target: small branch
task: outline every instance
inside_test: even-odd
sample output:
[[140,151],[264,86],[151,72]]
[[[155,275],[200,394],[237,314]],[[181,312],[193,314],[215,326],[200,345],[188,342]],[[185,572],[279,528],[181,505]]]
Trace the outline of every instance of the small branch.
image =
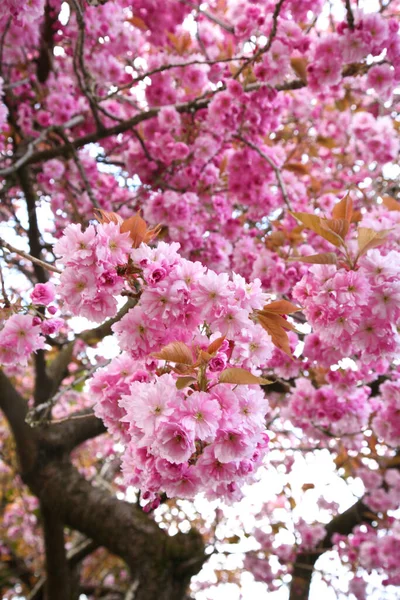
[[137,588],[138,588],[139,584],[139,580],[138,579],[134,581],[133,582],[129,587],[124,598],[124,600],[134,600]]
[[260,56],[265,53],[269,50],[276,35],[277,31],[277,24],[279,15],[283,4],[286,0],[279,0],[276,5],[273,13],[272,20],[272,26],[270,34],[267,41],[265,45],[256,52],[254,56],[249,59],[246,63],[244,63],[235,75],[234,78],[237,79],[240,75],[246,68],[250,64],[257,61]]
[[[82,10],[78,0],[69,0],[75,9],[75,13],[78,26],[78,37],[76,43],[74,54],[74,69],[78,82],[79,87],[87,99],[89,103],[98,131],[104,129],[98,113],[98,107],[91,90],[91,77],[85,66],[84,55],[85,31],[85,23]],[[82,79],[79,73],[79,69],[82,75]]]
[[222,20],[220,18],[206,10],[192,3],[187,0],[179,0],[180,3],[188,6],[196,10],[201,14],[214,23],[218,25],[223,29],[229,33],[234,34],[234,27]]
[[13,82],[3,85],[3,90],[9,90],[14,89],[23,85],[28,84],[29,84],[31,80],[29,79],[31,78],[27,77],[26,78]]
[[86,330],[79,334],[63,348],[51,363],[47,369],[46,374],[51,383],[51,387],[47,388],[47,399],[31,409],[26,416],[26,421],[30,426],[35,427],[46,422],[48,420],[51,410],[61,395],[73,387],[78,382],[85,379],[97,370],[105,365],[97,365],[85,372],[84,376],[75,380],[71,385],[61,390],[59,388],[62,381],[68,374],[68,366],[72,358],[75,343],[79,338],[89,345],[94,345],[108,335],[112,334],[112,325],[117,322],[137,303],[138,299],[134,300],[130,298],[120,310],[115,317],[109,319],[94,329]]
[[23,166],[31,160],[29,159],[33,156],[35,147],[46,139],[47,135],[56,129],[59,129],[60,127],[65,130],[83,122],[85,118],[81,115],[72,118],[61,126],[52,126],[42,131],[38,138],[36,138],[29,143],[25,154],[9,167],[0,170],[0,177],[6,177],[15,173]]
[[0,264],[0,276],[1,288],[3,297],[3,301],[6,308],[9,308],[11,305],[10,301],[9,301],[5,287],[5,286],[2,269]]
[[[129,83],[119,86],[116,90],[111,92],[105,96],[100,98],[100,101],[105,101],[115,96],[121,91],[131,88],[137,83],[155,74],[177,68],[183,68],[194,65],[206,65],[211,66],[216,64],[231,63],[237,61],[245,61],[249,58],[245,56],[238,56],[236,57],[224,58],[212,60],[194,60],[186,62],[170,63],[161,66],[141,74],[134,78]],[[128,100],[125,96],[119,97],[126,101]]]
[[12,245],[0,238],[0,247],[5,248],[11,252],[16,254],[39,266],[48,271],[55,272],[53,273],[61,274],[61,271],[52,265],[41,260],[36,258],[29,254],[12,246]]
[[277,180],[278,186],[282,194],[284,202],[290,210],[293,210],[287,193],[285,185],[282,178],[281,171],[270,157],[254,144],[241,136],[237,136],[238,139],[258,153],[266,162],[270,165],[274,172]]
[[22,476],[26,473],[31,471],[36,459],[37,449],[33,433],[30,427],[26,424],[25,419],[28,408],[26,401],[24,399],[14,387],[8,377],[7,377],[0,368],[0,409],[4,414],[9,424],[16,443]]
[[0,75],[2,75],[3,59],[3,55],[5,40],[7,34],[11,25],[12,21],[12,17],[10,17],[7,21],[6,23],[0,39]]
[[[74,380],[71,384],[61,389],[47,400],[33,407],[27,414],[26,421],[31,427],[36,427],[48,421],[50,417],[50,413],[51,409],[66,392],[70,391],[77,385],[84,382],[95,373],[96,370],[109,364],[110,360],[104,365],[94,365],[89,369],[85,371],[83,375]],[[67,417],[66,420],[73,418],[74,417]],[[80,415],[78,418],[82,418]]]
[[351,0],[345,0],[345,3],[347,15],[347,22],[350,30],[354,31],[355,21],[354,16],[351,5]]
[[88,179],[84,168],[77,152],[77,151],[68,137],[62,129],[63,128],[58,128],[54,130],[63,140],[66,145],[70,148],[73,160],[79,172],[85,186],[88,195],[92,203],[95,208],[101,208],[94,194],[93,189]]

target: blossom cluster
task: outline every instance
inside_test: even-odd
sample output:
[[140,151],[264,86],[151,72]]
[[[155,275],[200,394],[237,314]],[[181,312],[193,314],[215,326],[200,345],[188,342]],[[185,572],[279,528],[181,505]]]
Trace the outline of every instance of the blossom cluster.
[[224,498],[227,502],[242,498],[242,484],[252,481],[256,470],[261,464],[268,442],[264,421],[268,406],[263,390],[240,385],[235,389],[224,383],[216,385],[207,392],[190,390],[189,392],[177,391],[175,378],[170,374],[164,374],[151,383],[135,382],[130,385],[129,395],[123,395],[118,404],[127,412],[121,420],[128,423],[130,440],[122,460],[122,467],[127,483],[143,489],[144,498],[158,502],[157,494],[164,490],[169,497],[193,498],[198,492],[206,492],[208,498]]
[[132,245],[129,232],[121,233],[119,225],[112,223],[100,224],[96,229],[92,224],[83,232],[80,225],[71,224],[65,229],[63,237],[55,244],[54,251],[61,257],[59,262],[65,266],[60,278],[59,294],[65,306],[72,314],[85,317],[93,321],[98,322],[115,315],[117,308],[116,296],[121,292],[124,286],[124,279],[118,275],[117,270],[118,265],[126,264]]
[[376,415],[373,420],[372,425],[376,434],[388,444],[393,447],[398,447],[400,444],[400,381],[385,381],[380,387],[380,394],[376,408]]
[[[182,258],[178,253],[179,245],[159,242],[154,249],[144,244],[130,252],[131,261],[139,269],[142,289],[139,301],[113,328],[123,354],[92,378],[91,389],[97,402],[95,410],[109,429],[126,444],[123,465],[126,481],[140,487],[149,500],[157,503],[159,492],[164,491],[170,496],[192,497],[200,491],[207,491],[209,495],[236,499],[240,494],[238,483],[250,480],[261,463],[267,442],[264,419],[269,407],[260,386],[253,387],[245,376],[258,375],[272,353],[272,343],[267,333],[250,318],[254,310],[262,308],[266,298],[257,280],[248,285],[239,275],[217,274],[201,265]],[[223,374],[237,368],[245,370],[243,385],[234,388],[235,380],[223,379]],[[176,362],[175,369],[167,366]]]
[[320,339],[339,351],[342,357],[362,355],[364,364],[378,363],[381,359],[392,359],[398,351],[400,341],[396,326],[400,316],[400,253],[393,250],[384,256],[378,249],[373,249],[360,259],[358,270],[350,270],[332,265],[314,265],[293,290],[293,297],[303,306],[307,319]]
[[[32,305],[27,313],[15,313],[5,319],[0,334],[0,364],[9,366],[26,365],[31,354],[45,348],[45,336],[57,333],[64,324],[64,320],[52,317],[58,310],[52,303],[55,298],[55,289],[52,283],[36,284],[31,294]],[[46,306],[48,312],[38,312]]]
[[323,385],[317,388],[314,387],[310,380],[299,376],[288,398],[288,407],[284,411],[285,415],[298,425],[308,431],[315,427],[326,429],[337,435],[361,431],[367,424],[372,408],[368,401],[370,390],[369,386],[362,386],[356,387],[355,383],[344,388],[340,385],[332,384]]
[[[357,564],[361,568],[370,573],[374,571],[383,575],[383,586],[391,585],[398,586],[400,583],[400,571],[398,558],[400,550],[400,529],[398,524],[395,519],[391,518],[388,524],[389,525],[386,535],[379,535],[375,529],[369,526],[362,526],[355,527],[352,534],[347,538],[338,534],[334,534],[333,539],[340,557],[353,565]],[[355,597],[359,600],[367,600],[365,587],[357,585],[357,590],[361,593]]]

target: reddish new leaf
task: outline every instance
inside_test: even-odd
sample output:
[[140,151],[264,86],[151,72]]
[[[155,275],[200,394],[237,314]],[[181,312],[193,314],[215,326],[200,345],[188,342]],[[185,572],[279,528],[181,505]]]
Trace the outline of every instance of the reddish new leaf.
[[254,375],[250,372],[242,368],[228,368],[221,372],[219,379],[219,383],[226,383],[235,384],[250,385],[255,384],[262,385],[266,385],[272,383],[272,382],[266,379]]
[[158,359],[182,364],[187,365],[193,365],[193,358],[191,350],[187,345],[180,341],[176,341],[170,343],[163,348],[160,352],[154,353],[153,352],[152,356]]

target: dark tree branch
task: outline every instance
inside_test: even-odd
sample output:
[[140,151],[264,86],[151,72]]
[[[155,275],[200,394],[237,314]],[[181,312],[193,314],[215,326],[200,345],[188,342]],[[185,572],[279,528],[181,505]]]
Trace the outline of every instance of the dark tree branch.
[[351,5],[351,0],[345,0],[346,9],[347,15],[347,22],[350,30],[354,31],[355,21],[354,16]]
[[[30,159],[34,154],[34,150],[36,146],[45,140],[49,133],[50,133],[56,129],[59,130],[60,128],[67,129],[71,128],[83,122],[85,118],[81,115],[72,118],[61,126],[51,126],[43,130],[38,137],[29,142],[26,151],[23,155],[18,157],[16,161],[10,166],[0,170],[0,176],[7,177],[13,176],[22,167],[28,163]],[[11,113],[9,114],[10,119],[14,128],[18,128],[18,125],[12,117]]]
[[240,75],[247,67],[248,65],[257,61],[264,53],[268,52],[271,47],[272,43],[275,38],[277,31],[278,18],[285,0],[279,0],[276,5],[272,17],[272,24],[271,31],[269,35],[268,39],[265,45],[256,52],[247,62],[242,65],[235,75],[236,80]]
[[46,445],[60,447],[67,452],[71,452],[75,447],[88,440],[98,436],[106,432],[106,429],[102,421],[94,415],[92,409],[85,409],[69,416],[64,420],[51,424],[45,430],[45,435],[44,442]]
[[[88,556],[98,548],[97,544],[91,540],[85,539],[80,543],[71,549],[67,554],[67,560],[69,571],[72,571],[76,567]],[[42,577],[38,582],[26,600],[42,600],[44,589],[46,582],[46,577]]]
[[6,375],[0,369],[0,408],[4,414],[8,422],[16,443],[20,466],[22,476],[32,470],[37,458],[37,447],[32,429],[26,424],[25,420],[28,410],[27,403],[14,387]]
[[[71,143],[75,149],[85,146],[85,145],[98,142],[111,136],[126,132],[135,126],[144,121],[148,120],[157,116],[162,107],[153,107],[145,111],[139,113],[133,117],[118,124],[86,135],[71,141]],[[63,144],[46,150],[34,152],[31,151],[22,157],[18,159],[18,164],[33,164],[62,156],[67,158],[70,154],[70,145]],[[211,91],[207,96],[202,96],[185,103],[180,103],[173,105],[176,110],[181,113],[193,113],[204,108],[206,108],[215,94],[226,89],[222,87],[215,91]],[[377,62],[370,65],[349,65],[343,69],[342,77],[350,77],[360,75],[364,75],[371,67],[381,63]],[[300,89],[306,87],[306,83],[300,79],[296,79],[284,83],[275,87],[276,91],[287,91]],[[16,170],[17,162],[8,167],[0,170],[0,177],[12,175]],[[258,82],[246,86],[245,91],[248,92],[256,91],[263,87],[268,87],[266,84]],[[54,128],[50,128],[45,131],[49,131]],[[76,117],[77,120],[83,117]]]
[[[41,255],[42,249],[40,240],[41,238],[37,219],[36,208],[36,195],[30,178],[30,174],[28,169],[22,166],[17,173],[20,185],[25,197],[27,207],[29,227],[28,230],[28,235],[30,250],[30,254],[37,259],[41,261]],[[33,268],[38,282],[43,283],[47,282],[48,278],[46,270],[38,263],[34,263]]]
[[45,7],[43,23],[41,29],[41,34],[39,55],[36,61],[37,67],[36,71],[38,80],[41,83],[45,83],[47,80],[53,66],[54,30],[54,26],[57,21],[56,10],[53,9],[47,0]]
[[355,526],[364,523],[370,523],[374,520],[374,516],[371,510],[360,499],[352,506],[344,512],[333,518],[330,523],[325,526],[327,532],[325,537],[320,546],[312,553],[303,552],[297,555],[293,570],[289,600],[308,600],[313,572],[315,563],[319,557],[333,546],[332,538],[335,533],[348,536],[351,533]]
[[111,496],[104,489],[93,486],[85,480],[66,458],[55,460],[51,460],[32,476],[28,477],[26,482],[43,503],[54,508],[57,518],[68,526],[82,533],[124,559],[139,582],[135,600],[168,600],[182,597],[192,575],[198,571],[205,559],[201,537],[197,532],[192,531],[188,534],[178,534],[172,538],[159,528],[140,508]]
[[71,600],[70,573],[67,560],[64,541],[64,527],[53,509],[41,503],[42,524],[44,535],[45,552],[46,562],[46,581],[44,586],[45,590],[44,596],[45,600]]

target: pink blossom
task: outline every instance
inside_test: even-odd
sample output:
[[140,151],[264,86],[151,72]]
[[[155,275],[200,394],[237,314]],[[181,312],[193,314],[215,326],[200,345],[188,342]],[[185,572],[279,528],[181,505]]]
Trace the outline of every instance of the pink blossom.
[[194,430],[194,436],[206,441],[213,441],[216,433],[221,415],[221,410],[218,401],[209,397],[211,396],[204,392],[194,392],[182,402],[179,409],[180,421],[184,426]]
[[180,424],[172,422],[162,422],[157,430],[156,439],[153,444],[153,450],[161,457],[173,463],[182,463],[188,460],[195,450],[194,439],[194,430]]
[[45,340],[40,334],[41,330],[40,325],[34,325],[31,315],[17,314],[13,314],[6,322],[0,333],[1,360],[3,364],[14,364],[18,361],[21,364],[25,364],[30,354],[37,351],[45,348]]
[[52,302],[55,298],[55,289],[52,283],[49,282],[44,284],[36,284],[31,294],[32,303],[36,304],[46,306]]

